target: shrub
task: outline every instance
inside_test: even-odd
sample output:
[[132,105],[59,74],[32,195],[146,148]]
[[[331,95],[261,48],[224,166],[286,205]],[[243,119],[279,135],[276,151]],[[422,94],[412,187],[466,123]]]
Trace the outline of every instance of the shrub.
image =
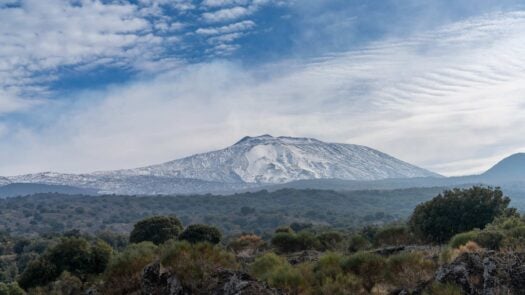
[[458,233],[469,231],[475,228],[483,228],[497,217],[504,214],[510,201],[509,197],[504,197],[502,191],[498,188],[473,187],[469,189],[457,189],[446,191],[433,199],[417,206],[412,215],[409,222],[412,230],[422,239],[427,241],[441,243],[447,241],[453,236]]
[[350,238],[348,250],[351,252],[356,252],[364,250],[370,248],[371,244],[364,236],[360,235],[355,235]]
[[335,253],[329,252],[321,256],[319,260],[316,264],[314,268],[314,273],[316,278],[318,282],[322,284],[326,279],[330,279],[335,280],[337,276],[343,273],[342,265],[343,257],[342,255]]
[[215,227],[206,225],[198,224],[188,226],[180,235],[179,238],[181,240],[185,240],[191,243],[207,242],[212,244],[216,244],[220,242],[222,235],[220,231]]
[[257,250],[265,245],[265,243],[262,239],[262,238],[256,235],[252,234],[244,234],[234,240],[228,244],[228,248],[232,250],[237,253],[246,250],[256,251]]
[[298,243],[295,234],[285,233],[278,233],[273,236],[271,243],[279,252],[284,253],[297,251],[298,247]]
[[498,231],[490,230],[492,231],[485,230],[480,232],[479,232],[474,241],[479,245],[484,248],[491,250],[499,250],[500,247],[504,238],[504,234]]
[[328,278],[324,280],[321,284],[320,289],[320,294],[325,295],[336,295],[357,294],[361,294],[362,288],[362,283],[360,279],[354,275],[350,274],[339,274],[334,278]]
[[284,233],[293,234],[294,232],[294,230],[289,227],[281,227],[277,228],[274,232],[275,233]]
[[105,279],[105,283],[103,293],[110,294],[125,294],[132,293],[139,289],[140,289],[140,283],[141,273],[144,267],[153,261],[157,256],[158,250],[157,246],[150,242],[143,242],[141,243],[129,245],[124,251],[116,255],[111,258],[104,275]]
[[405,226],[387,226],[389,227],[380,228],[377,232],[374,237],[374,244],[377,246],[396,246],[409,244],[414,242],[414,239],[408,228]]
[[464,293],[460,290],[462,289],[456,285],[452,284],[434,283],[422,294],[425,295],[461,295]]
[[0,282],[0,295],[24,295],[25,293],[19,286],[16,282],[7,284],[2,282]]
[[176,217],[156,216],[149,218],[145,219],[135,224],[133,229],[130,235],[130,243],[138,243],[146,241],[150,241],[157,245],[161,244],[171,239],[176,239],[182,230],[183,229],[182,224]]
[[269,279],[270,275],[273,271],[279,267],[288,263],[285,259],[279,256],[274,253],[268,253],[256,258],[254,262],[251,266],[251,274],[255,277],[261,280],[267,281]]
[[188,288],[194,292],[201,290],[205,290],[213,273],[219,268],[236,269],[238,268],[235,258],[232,254],[216,246],[206,243],[191,244],[185,241],[173,241],[164,245],[161,250],[162,254],[161,259],[161,263],[172,271],[180,281],[182,285]]
[[382,280],[383,278],[384,269],[386,264],[384,258],[376,254],[364,252],[359,252],[349,257],[344,260],[342,265],[344,271],[349,271],[359,276],[362,280],[362,284],[365,290],[370,293],[374,286]]
[[326,232],[318,235],[317,238],[319,242],[320,249],[318,249],[322,251],[333,250],[339,249],[344,239],[343,235],[341,233],[337,232]]
[[433,278],[437,266],[433,261],[426,258],[420,253],[401,253],[389,257],[387,261],[386,273],[386,277],[388,281],[398,288],[413,289],[417,287],[420,283],[428,281]]
[[294,268],[283,258],[273,253],[269,253],[257,258],[251,266],[251,273],[260,280],[266,281],[273,287],[284,289],[287,293],[295,294],[304,283],[303,277],[300,272],[300,271]]
[[26,290],[38,286],[42,286],[47,284],[55,280],[60,274],[60,273],[55,264],[51,263],[48,259],[44,257],[40,257],[39,259],[33,261],[28,265],[26,269],[21,275],[18,281],[19,285]]
[[453,237],[449,243],[449,247],[456,249],[463,245],[467,244],[467,242],[471,241],[475,241],[479,233],[479,231],[469,231],[471,232],[466,232],[457,234]]

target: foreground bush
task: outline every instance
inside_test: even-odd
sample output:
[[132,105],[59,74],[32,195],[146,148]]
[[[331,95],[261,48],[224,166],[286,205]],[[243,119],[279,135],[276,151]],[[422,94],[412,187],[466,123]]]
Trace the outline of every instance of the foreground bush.
[[279,232],[272,237],[271,244],[281,253],[287,253],[305,250],[316,249],[320,249],[320,242],[313,234],[305,232],[297,233],[299,234]]
[[189,225],[180,235],[178,239],[187,241],[191,243],[198,243],[205,242],[213,244],[218,244],[222,237],[221,233],[216,227],[200,224]]
[[140,289],[140,279],[143,268],[150,263],[155,260],[158,255],[158,247],[150,242],[141,242],[143,243],[129,245],[125,250],[112,258],[109,263],[106,271],[104,275],[105,279],[104,294],[128,294]]
[[171,241],[162,246],[161,262],[163,266],[169,268],[178,278],[182,285],[194,292],[206,290],[212,274],[220,268],[233,269],[238,268],[234,255],[216,246],[206,243],[191,244],[185,241]]
[[424,257],[422,253],[401,253],[388,257],[385,276],[390,283],[398,288],[404,288],[410,290],[414,289],[419,285],[432,279],[437,268],[438,267],[436,263],[429,259]]
[[138,243],[148,241],[153,243],[159,245],[171,239],[176,239],[182,230],[183,228],[182,224],[178,218],[171,216],[156,216],[149,218],[145,219],[135,224],[129,239],[131,243]]
[[349,271],[353,273],[361,278],[363,287],[366,291],[370,293],[376,284],[383,280],[386,263],[384,258],[376,254],[364,252],[359,252],[347,258],[343,261],[342,266],[344,271]]
[[257,279],[268,282],[270,286],[279,288],[291,294],[297,294],[304,285],[305,283],[304,279],[299,270],[293,267],[283,258],[273,253],[269,253],[257,258],[251,266],[251,272]]
[[456,234],[469,231],[475,228],[483,229],[488,224],[492,222],[495,218],[504,214],[510,202],[509,198],[503,196],[503,192],[497,188],[496,189],[480,187],[474,187],[469,189],[457,189],[446,191],[433,199],[417,206],[412,215],[409,222],[412,230],[422,239],[431,242],[442,243],[447,241]]

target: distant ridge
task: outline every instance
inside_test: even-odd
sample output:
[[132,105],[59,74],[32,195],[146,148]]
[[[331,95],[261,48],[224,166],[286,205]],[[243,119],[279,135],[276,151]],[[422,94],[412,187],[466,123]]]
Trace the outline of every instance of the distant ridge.
[[492,179],[520,180],[525,181],[525,153],[517,153],[506,158],[499,162],[494,166],[490,169],[481,175],[482,177]]

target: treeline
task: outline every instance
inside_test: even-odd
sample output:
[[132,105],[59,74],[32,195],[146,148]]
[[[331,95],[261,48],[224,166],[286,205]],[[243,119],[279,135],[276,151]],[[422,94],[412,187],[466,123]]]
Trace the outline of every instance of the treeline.
[[76,229],[93,235],[106,231],[129,233],[136,222],[149,216],[162,215],[176,215],[185,224],[202,223],[215,225],[224,233],[228,235],[245,232],[252,232],[259,235],[270,234],[276,227],[296,222],[338,228],[360,227],[367,224],[383,224],[406,218],[417,204],[430,199],[443,189],[437,188],[385,191],[364,191],[342,192],[315,190],[298,190],[290,189],[271,192],[264,191],[224,196],[211,195],[177,196],[78,196],[55,194],[42,194],[4,199],[0,199],[0,230],[18,236],[22,235],[31,236],[68,231]]
[[225,236],[215,226],[203,224],[185,224],[176,216],[154,216],[137,222],[128,236],[106,232],[95,236],[73,230],[59,235],[46,235],[35,238],[23,238],[6,235],[2,237],[1,275],[0,294],[81,294],[89,291],[104,294],[129,294],[144,291],[144,269],[157,262],[179,283],[184,294],[209,294],[217,280],[215,274],[219,268],[242,272],[285,294],[394,294],[403,290],[409,294],[424,285],[423,294],[461,294],[460,285],[434,283],[432,279],[439,266],[449,262],[461,253],[486,249],[497,251],[523,251],[525,244],[525,219],[508,206],[510,201],[498,188],[474,187],[470,189],[447,191],[416,207],[407,222],[400,222],[383,226],[367,226],[357,230],[341,230],[315,227],[309,224],[299,223],[279,227],[266,239],[254,233],[247,233]]

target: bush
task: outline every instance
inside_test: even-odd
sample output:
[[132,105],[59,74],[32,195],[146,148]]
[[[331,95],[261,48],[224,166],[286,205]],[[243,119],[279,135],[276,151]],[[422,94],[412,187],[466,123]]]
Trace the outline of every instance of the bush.
[[350,238],[348,250],[351,252],[356,252],[364,250],[369,249],[371,245],[370,241],[363,236],[361,235],[355,235]]
[[362,288],[362,283],[360,279],[354,275],[350,274],[339,274],[334,278],[328,278],[324,280],[321,284],[320,289],[320,294],[325,295],[336,295],[357,294],[361,294]]
[[398,288],[411,289],[415,289],[420,283],[430,281],[433,277],[438,265],[431,260],[426,258],[420,253],[401,253],[389,257],[387,261],[386,273],[386,277],[388,281]]
[[335,250],[340,248],[344,238],[342,234],[338,232],[326,232],[318,235],[317,238],[319,242],[320,246],[319,250],[324,251],[331,250]]
[[195,243],[206,242],[213,244],[217,244],[220,242],[222,235],[220,231],[215,227],[206,225],[198,224],[188,226],[180,235],[179,238],[181,240],[185,240],[191,243]]
[[268,253],[264,255],[256,258],[254,262],[251,266],[251,274],[255,277],[261,280],[267,281],[271,273],[277,268],[287,263],[288,263],[285,259],[279,256],[274,253]]
[[112,257],[104,274],[105,282],[102,294],[128,294],[140,289],[140,285],[141,273],[144,267],[153,261],[158,255],[158,247],[151,242],[143,242],[141,243],[129,245],[124,251]]
[[469,231],[475,228],[483,228],[497,217],[504,214],[510,201],[509,197],[504,197],[502,191],[498,188],[473,187],[469,189],[457,189],[446,191],[433,199],[417,206],[412,215],[409,222],[412,230],[422,239],[431,242],[441,243],[447,241],[456,234],[463,232]]
[[252,234],[244,234],[232,241],[228,244],[228,248],[232,250],[237,253],[238,253],[245,250],[250,250],[253,252],[257,251],[259,249],[265,245],[265,243],[262,239],[262,238],[256,235]]
[[278,233],[284,233],[293,234],[295,233],[294,230],[289,227],[280,227],[278,228],[273,232],[277,234]]
[[452,284],[433,283],[423,294],[424,295],[461,295],[464,293],[460,290],[462,289],[456,285]]
[[290,265],[284,258],[280,257],[273,253],[268,253],[258,258],[257,257],[251,267],[251,272],[257,279],[268,282],[270,286],[282,289],[288,293],[296,294],[298,290],[304,283],[301,273]]
[[364,289],[369,293],[371,292],[374,286],[378,283],[382,281],[385,267],[386,263],[384,258],[376,254],[364,252],[359,252],[347,258],[343,262],[342,266],[344,271],[349,271],[359,276],[362,280],[362,284]]
[[24,295],[25,293],[19,286],[17,283],[12,283],[8,284],[1,282],[0,283],[0,295]]
[[491,231],[485,230],[480,232],[479,232],[474,241],[475,242],[482,247],[491,250],[499,250],[502,244],[502,242],[504,238],[504,234],[498,231]]
[[319,261],[316,264],[314,268],[314,273],[317,280],[321,285],[326,279],[330,279],[335,280],[337,276],[343,273],[342,263],[343,261],[343,256],[339,254],[329,252],[320,257]]
[[18,281],[19,285],[24,289],[28,290],[27,289],[48,284],[50,282],[54,281],[60,274],[60,273],[56,266],[44,257],[42,257],[30,263],[29,264],[26,269],[21,275]]
[[176,276],[180,280],[181,284],[195,293],[201,290],[206,290],[207,285],[210,281],[212,275],[218,268],[237,269],[238,267],[235,258],[232,254],[223,250],[216,246],[206,243],[191,244],[185,241],[172,241],[164,245],[161,250],[162,253],[161,260],[162,265],[169,268]]
[[182,224],[176,217],[156,216],[149,218],[145,219],[135,224],[133,229],[130,235],[130,243],[138,243],[146,241],[150,241],[157,245],[161,244],[171,239],[176,239],[182,230],[183,229]]
[[313,235],[311,233],[301,232],[299,234],[281,233],[283,232],[275,234],[271,241],[272,245],[281,253],[287,253],[305,250],[313,249],[317,249],[321,246],[317,238]]
[[471,232],[466,232],[457,234],[453,237],[449,243],[449,247],[456,249],[466,244],[470,241],[475,241],[479,233],[478,231],[469,231]]
[[393,246],[406,245],[414,242],[414,238],[413,238],[412,234],[406,226],[389,226],[382,228],[380,228],[374,236],[374,244],[377,246]]

